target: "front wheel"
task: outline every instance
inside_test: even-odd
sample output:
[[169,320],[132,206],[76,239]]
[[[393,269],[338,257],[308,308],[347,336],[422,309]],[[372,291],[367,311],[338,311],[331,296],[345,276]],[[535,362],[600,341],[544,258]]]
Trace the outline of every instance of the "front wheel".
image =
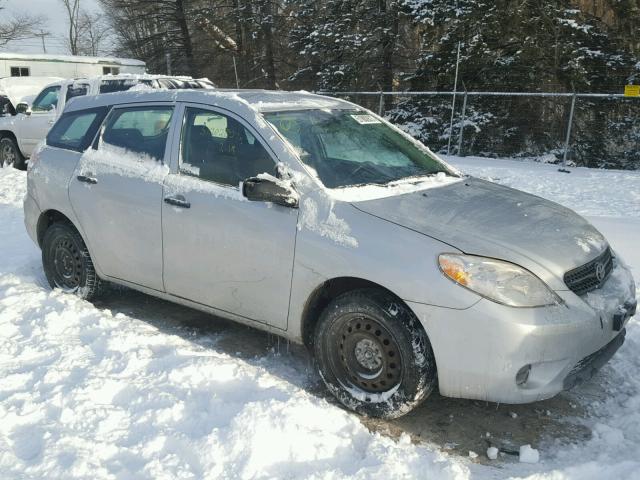
[[359,413],[374,417],[396,418],[407,413],[427,398],[435,386],[437,378],[435,361],[432,349],[426,334],[415,315],[399,300],[386,292],[372,289],[365,289],[345,293],[333,300],[322,314],[316,327],[314,351],[319,372],[328,388],[344,406]]
[[18,169],[25,170],[25,161],[15,141],[9,137],[4,137],[0,139],[0,166],[12,166]]
[[54,223],[45,232],[42,243],[42,260],[45,274],[49,283],[52,288],[59,288],[68,293],[72,293],[86,300],[90,300],[98,294],[102,283],[96,273],[88,250],[81,236],[73,226],[67,223]]

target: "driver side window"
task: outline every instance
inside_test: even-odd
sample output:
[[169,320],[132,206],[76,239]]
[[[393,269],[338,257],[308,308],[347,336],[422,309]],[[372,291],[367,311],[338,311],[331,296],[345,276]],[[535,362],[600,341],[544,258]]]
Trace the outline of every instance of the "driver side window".
[[182,130],[180,172],[184,174],[194,176],[201,179],[225,185],[238,186],[241,181],[262,173],[275,173],[275,165],[271,157],[257,139],[241,124],[233,118],[217,112],[195,108],[187,107]]
[[34,112],[47,112],[53,109],[57,106],[60,86],[53,86],[47,88],[43,90],[33,102],[31,110]]

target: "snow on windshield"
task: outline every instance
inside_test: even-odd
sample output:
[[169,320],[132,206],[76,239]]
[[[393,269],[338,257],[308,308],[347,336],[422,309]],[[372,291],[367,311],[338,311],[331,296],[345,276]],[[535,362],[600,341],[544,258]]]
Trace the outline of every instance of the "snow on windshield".
[[332,198],[347,202],[357,202],[382,198],[410,193],[453,184],[463,180],[457,177],[448,176],[442,172],[437,173],[437,174],[425,177],[404,179],[384,185],[374,185],[374,184],[332,189],[326,189]]

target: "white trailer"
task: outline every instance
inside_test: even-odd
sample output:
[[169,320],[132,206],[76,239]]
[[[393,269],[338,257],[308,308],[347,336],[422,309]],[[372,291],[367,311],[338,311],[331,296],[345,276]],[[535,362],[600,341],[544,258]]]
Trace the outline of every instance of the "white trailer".
[[0,52],[0,77],[21,77],[28,76],[73,78],[82,77],[91,77],[110,74],[115,75],[123,73],[136,74],[143,74],[147,71],[145,62],[139,60],[109,57],[68,56],[62,55],[8,53]]

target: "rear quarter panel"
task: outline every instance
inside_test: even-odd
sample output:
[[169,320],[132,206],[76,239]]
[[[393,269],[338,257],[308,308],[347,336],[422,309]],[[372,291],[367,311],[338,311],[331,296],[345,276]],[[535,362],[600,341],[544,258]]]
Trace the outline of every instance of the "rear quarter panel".
[[71,220],[84,238],[83,233],[80,229],[77,220],[70,203],[68,193],[68,186],[82,153],[41,145],[37,150],[36,156],[38,160],[30,168],[28,174],[28,194],[32,196],[37,203],[43,213],[52,210],[58,211]]

